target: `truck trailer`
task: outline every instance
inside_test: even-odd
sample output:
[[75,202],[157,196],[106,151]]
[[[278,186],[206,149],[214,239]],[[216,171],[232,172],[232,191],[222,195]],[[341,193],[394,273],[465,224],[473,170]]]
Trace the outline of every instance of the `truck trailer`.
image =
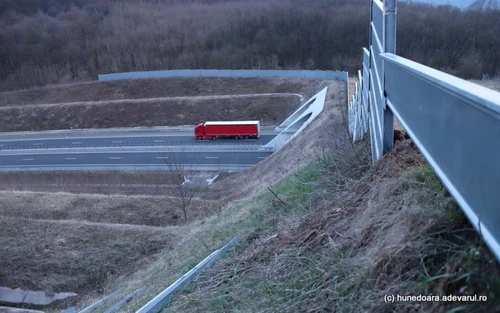
[[235,139],[250,139],[248,138],[256,139],[260,137],[260,121],[206,121],[208,122],[203,122],[195,126],[194,135],[196,140],[215,140],[220,138]]

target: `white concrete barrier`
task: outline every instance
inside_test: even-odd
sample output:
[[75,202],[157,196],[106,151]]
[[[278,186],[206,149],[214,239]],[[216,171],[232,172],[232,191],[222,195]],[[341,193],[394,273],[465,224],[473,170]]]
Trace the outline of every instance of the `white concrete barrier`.
[[264,148],[278,150],[302,131],[306,127],[323,111],[328,87],[325,87],[324,89],[312,97],[277,128],[285,128],[277,136],[264,146]]

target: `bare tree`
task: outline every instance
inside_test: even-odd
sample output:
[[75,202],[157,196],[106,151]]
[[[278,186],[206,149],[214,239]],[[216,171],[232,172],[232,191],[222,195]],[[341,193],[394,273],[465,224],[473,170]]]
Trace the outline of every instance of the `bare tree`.
[[187,215],[190,205],[195,193],[194,186],[190,186],[188,178],[191,172],[190,166],[185,161],[185,156],[182,150],[181,152],[172,152],[161,156],[164,161],[168,171],[165,176],[166,178],[162,186],[162,187],[166,188],[168,201],[175,207],[182,210],[185,222],[187,219]]

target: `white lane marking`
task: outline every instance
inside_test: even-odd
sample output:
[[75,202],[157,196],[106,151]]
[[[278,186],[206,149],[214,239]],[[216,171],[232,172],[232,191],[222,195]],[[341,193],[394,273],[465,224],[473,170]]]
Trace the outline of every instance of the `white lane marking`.
[[43,145],[43,143],[33,143],[34,146]]
[[112,141],[112,143],[122,143],[122,141]]
[[204,157],[207,159],[217,159],[220,157]]
[[72,144],[82,144],[82,142],[72,142]]
[[65,160],[76,160],[76,158],[65,158]]
[[30,158],[32,159],[21,159],[24,161],[32,161],[35,159]]
[[165,140],[154,140],[154,142],[165,142]]
[[170,157],[156,157],[156,159],[167,159]]
[[109,157],[110,160],[116,160],[123,159],[121,157]]

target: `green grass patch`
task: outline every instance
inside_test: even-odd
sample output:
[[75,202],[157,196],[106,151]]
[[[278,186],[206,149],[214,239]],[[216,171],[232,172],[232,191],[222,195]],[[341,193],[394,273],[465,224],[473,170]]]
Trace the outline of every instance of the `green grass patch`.
[[[273,195],[270,191],[266,192],[246,203],[236,206],[209,219],[184,226],[179,231],[185,230],[191,232],[191,238],[182,246],[164,256],[162,260],[154,265],[149,272],[136,274],[141,286],[146,286],[147,290],[137,303],[127,307],[127,312],[132,312],[148,301],[192,268],[215,250],[219,248],[239,233],[242,237],[242,241],[235,247],[229,250],[218,262],[233,257],[235,251],[241,253],[255,240],[275,231],[281,221],[276,222],[285,212],[288,219],[298,219],[306,213],[317,189],[317,179],[320,168],[316,163],[312,163],[270,187],[277,196]],[[213,307],[221,307],[228,296],[220,295],[207,298],[207,305]],[[188,284],[180,294],[184,296],[192,292],[195,284]],[[280,202],[277,197],[283,200],[287,205]]]

